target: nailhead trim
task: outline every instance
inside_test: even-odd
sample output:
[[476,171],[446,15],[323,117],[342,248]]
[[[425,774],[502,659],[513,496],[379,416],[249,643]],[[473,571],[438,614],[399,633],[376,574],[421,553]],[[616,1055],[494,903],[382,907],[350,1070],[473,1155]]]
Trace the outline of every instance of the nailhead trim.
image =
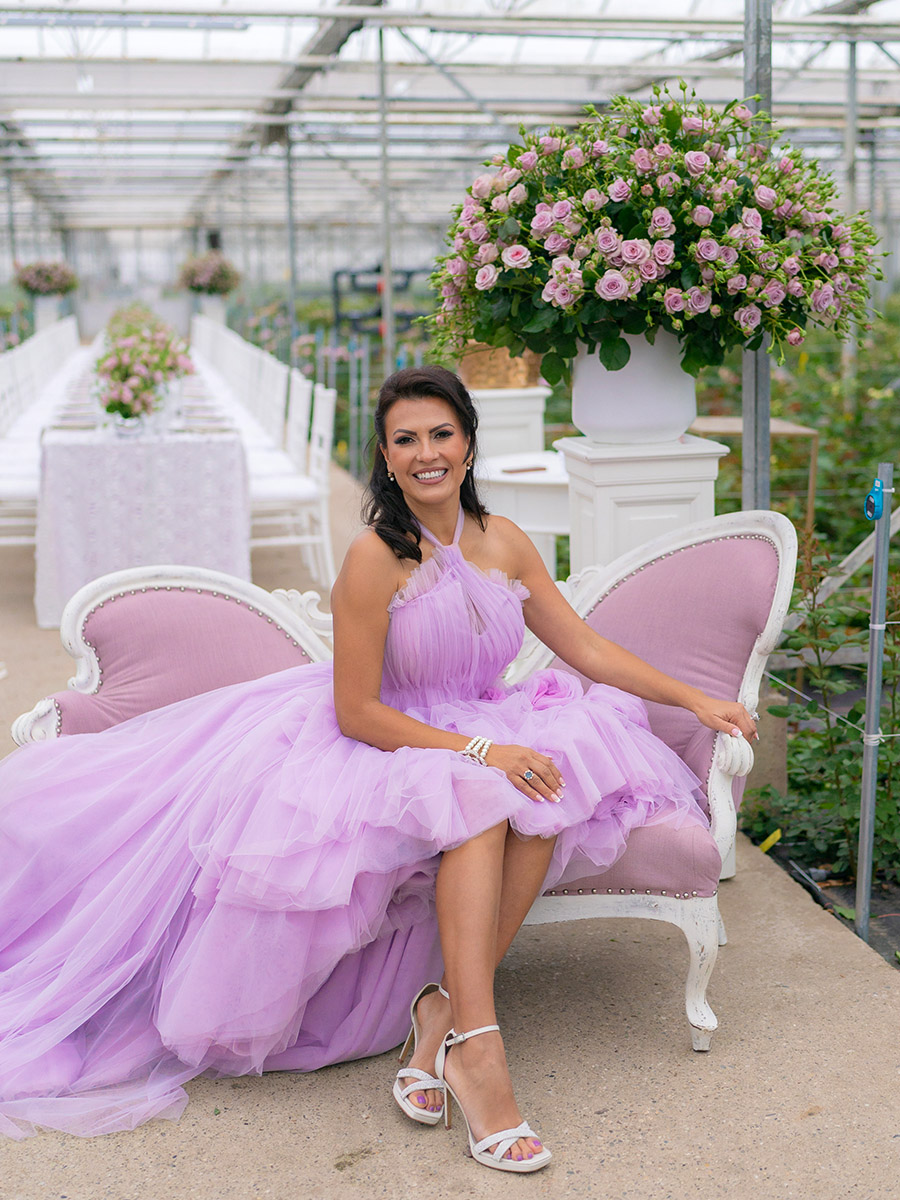
[[[695,889],[689,893],[685,890],[684,892],[677,892],[671,893],[671,898],[682,899],[686,900],[698,897],[698,893]],[[605,894],[610,895],[616,894],[623,895],[638,895],[638,890],[634,888],[629,889],[619,888],[616,893],[612,888],[607,888]],[[570,893],[569,889],[551,889],[542,894],[551,897],[568,896]],[[641,893],[648,896],[655,895],[669,898],[670,895],[667,890],[656,892],[650,889],[646,889]],[[590,889],[590,894],[597,895],[599,890],[595,887]],[[586,890],[580,888],[575,890],[579,896],[584,894]],[[718,894],[717,890],[712,893],[712,898]]]

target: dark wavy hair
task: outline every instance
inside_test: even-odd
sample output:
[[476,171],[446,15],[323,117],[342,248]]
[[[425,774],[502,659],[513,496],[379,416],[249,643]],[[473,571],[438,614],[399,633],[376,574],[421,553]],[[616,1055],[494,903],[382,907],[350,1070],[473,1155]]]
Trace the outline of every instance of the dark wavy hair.
[[[374,417],[373,457],[371,475],[363,505],[363,519],[392,550],[398,558],[422,562],[419,525],[409,508],[400,487],[388,478],[387,467],[381,448],[386,446],[385,422],[388,411],[398,400],[428,398],[444,400],[453,410],[469,443],[469,458],[475,461],[478,418],[472,398],[459,378],[449,370],[436,366],[423,366],[402,369],[391,375],[381,387]],[[460,490],[461,506],[484,527],[487,511],[480,499],[475,485],[474,469],[467,471]]]

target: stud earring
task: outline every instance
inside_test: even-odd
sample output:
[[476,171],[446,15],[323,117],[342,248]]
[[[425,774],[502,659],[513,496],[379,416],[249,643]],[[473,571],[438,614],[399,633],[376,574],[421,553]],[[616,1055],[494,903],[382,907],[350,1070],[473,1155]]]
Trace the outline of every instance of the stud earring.
[[393,473],[389,470],[387,472],[387,476],[390,482],[394,482],[395,481],[395,477]]

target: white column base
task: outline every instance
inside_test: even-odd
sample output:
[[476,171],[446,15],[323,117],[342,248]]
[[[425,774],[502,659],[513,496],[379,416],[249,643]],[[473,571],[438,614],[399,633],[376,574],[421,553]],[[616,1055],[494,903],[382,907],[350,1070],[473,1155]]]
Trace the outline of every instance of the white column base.
[[591,565],[602,565],[660,535],[715,515],[714,488],[719,458],[728,452],[727,446],[688,434],[672,442],[624,445],[602,445],[583,437],[558,439],[553,445],[564,454],[569,483],[570,527],[570,567],[573,574]]
[[546,400],[551,390],[545,386],[524,388],[473,389],[471,393],[479,415],[479,422],[477,436],[479,455],[485,457],[530,452],[542,452],[544,448],[544,416]]

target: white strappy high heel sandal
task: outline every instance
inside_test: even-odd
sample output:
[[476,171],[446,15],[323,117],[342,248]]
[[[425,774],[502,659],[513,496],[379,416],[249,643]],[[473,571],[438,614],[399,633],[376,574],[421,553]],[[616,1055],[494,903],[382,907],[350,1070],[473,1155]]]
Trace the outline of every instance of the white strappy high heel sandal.
[[[451,1123],[451,1097],[459,1107],[466,1122],[470,1153],[473,1159],[484,1166],[500,1170],[523,1173],[535,1171],[545,1166],[551,1159],[551,1152],[545,1147],[529,1159],[517,1160],[503,1157],[520,1138],[533,1138],[537,1136],[526,1121],[515,1128],[498,1131],[476,1142],[464,1110],[458,1098],[443,1076],[447,1051],[453,1046],[478,1035],[499,1030],[499,1026],[495,1024],[458,1034],[451,1029],[438,1051],[435,1068],[435,1072],[445,1092],[445,1103],[444,1107],[445,1125],[449,1130]],[[490,1146],[495,1146],[494,1152],[489,1151]]]
[[[397,1103],[406,1115],[416,1122],[431,1126],[441,1121],[442,1111],[432,1112],[412,1103],[408,1098],[411,1093],[432,1090],[444,1092],[444,1083],[418,1068],[407,1067],[399,1070],[393,1086],[392,1093]],[[419,1001],[425,996],[437,991],[449,1000],[449,995],[443,987],[433,982],[424,986],[414,998],[410,1006],[411,1028],[398,1060],[402,1063],[410,1051],[414,1054],[418,1044],[420,1033],[417,1011]],[[403,1081],[413,1078],[414,1082],[404,1085]]]

